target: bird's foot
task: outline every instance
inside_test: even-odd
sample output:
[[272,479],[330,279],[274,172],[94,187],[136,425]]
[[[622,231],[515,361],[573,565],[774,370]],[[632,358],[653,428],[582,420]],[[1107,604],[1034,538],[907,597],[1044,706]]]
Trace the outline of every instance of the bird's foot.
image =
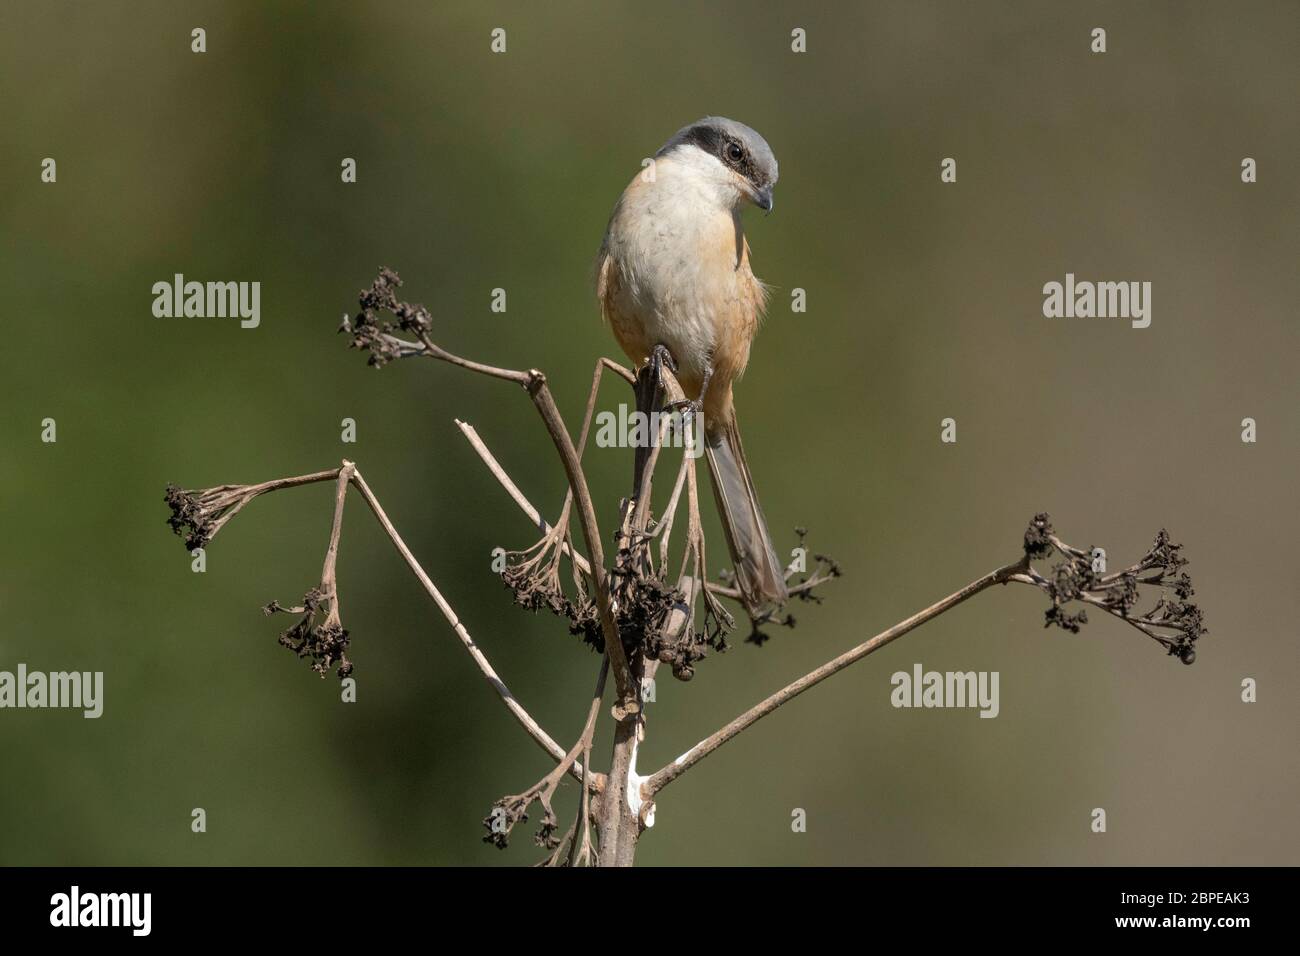
[[666,368],[675,374],[678,370],[678,366],[669,349],[664,344],[656,344],[653,349],[649,358],[649,366],[657,387],[664,388],[663,369]]
[[694,419],[702,414],[704,401],[713,373],[713,368],[711,364],[705,364],[703,378],[698,398],[692,399],[677,400],[667,404],[666,408],[671,411],[681,412],[685,419]]
[[670,402],[665,405],[665,410],[671,412],[680,412],[686,418],[692,417],[701,413],[703,409],[703,402],[702,397],[695,399],[683,399]]

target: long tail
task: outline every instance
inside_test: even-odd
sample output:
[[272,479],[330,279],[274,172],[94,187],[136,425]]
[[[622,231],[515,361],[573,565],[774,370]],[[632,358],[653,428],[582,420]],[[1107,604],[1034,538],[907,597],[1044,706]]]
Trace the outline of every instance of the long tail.
[[777,557],[757,496],[745,457],[733,409],[725,421],[712,420],[706,423],[705,447],[716,500],[736,574],[737,584],[751,617],[760,617],[788,599],[783,566]]

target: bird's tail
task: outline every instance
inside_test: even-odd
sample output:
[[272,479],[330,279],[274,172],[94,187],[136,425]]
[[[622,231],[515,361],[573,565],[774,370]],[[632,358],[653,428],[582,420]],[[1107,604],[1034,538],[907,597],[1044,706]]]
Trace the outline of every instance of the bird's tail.
[[751,617],[760,617],[788,599],[783,566],[777,557],[756,493],[743,449],[733,408],[724,421],[711,420],[706,425],[705,448],[718,508],[743,601]]

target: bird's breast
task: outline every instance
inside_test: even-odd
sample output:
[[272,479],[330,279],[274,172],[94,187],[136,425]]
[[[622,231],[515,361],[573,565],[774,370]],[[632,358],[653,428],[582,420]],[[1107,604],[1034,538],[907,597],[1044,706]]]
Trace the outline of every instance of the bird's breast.
[[602,253],[602,306],[628,356],[639,363],[657,343],[665,344],[677,359],[684,388],[700,380],[706,365],[711,365],[725,388],[743,370],[762,306],[763,288],[750,271],[747,248],[736,211],[719,207],[712,196],[685,177],[675,176],[668,163],[660,161],[653,183],[637,177],[624,193],[611,220]]

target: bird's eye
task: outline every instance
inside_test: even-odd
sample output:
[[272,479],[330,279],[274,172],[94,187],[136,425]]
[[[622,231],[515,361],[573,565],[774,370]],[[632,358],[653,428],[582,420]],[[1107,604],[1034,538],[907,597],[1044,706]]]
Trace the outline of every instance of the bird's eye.
[[726,154],[729,160],[733,162],[739,162],[743,157],[744,153],[742,148],[739,144],[732,142],[727,145],[726,150]]

